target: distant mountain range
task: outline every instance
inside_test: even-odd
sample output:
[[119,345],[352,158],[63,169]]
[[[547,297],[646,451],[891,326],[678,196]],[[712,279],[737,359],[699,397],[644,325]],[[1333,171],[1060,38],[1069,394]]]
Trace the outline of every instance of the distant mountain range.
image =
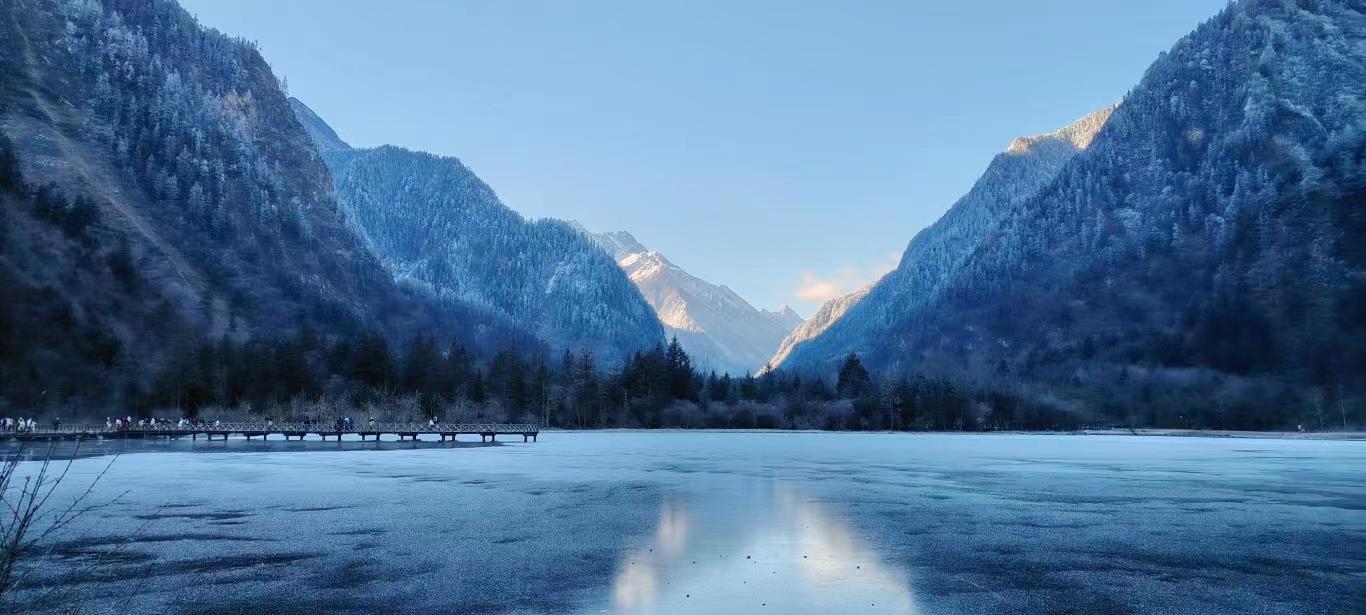
[[[525,327],[557,349],[587,347],[612,360],[675,335],[699,368],[738,375],[759,372],[782,340],[803,321],[788,305],[776,312],[756,309],[728,287],[713,285],[686,272],[658,253],[648,250],[627,232],[592,233],[577,223],[551,220],[526,221],[499,201],[493,191],[458,160],[390,146],[363,150],[352,149],[322,118],[301,101],[291,98],[289,102],[334,174],[340,204],[358,234],[397,278],[439,296],[477,305]],[[614,258],[619,268],[605,266],[593,244]],[[659,320],[655,324],[637,301],[642,297]],[[485,258],[490,254],[515,253],[518,260]],[[623,283],[623,272],[638,292]],[[662,322],[664,335],[650,326]]]
[[1161,55],[1113,113],[1093,115],[1066,133],[1013,143],[962,201],[912,241],[900,265],[823,333],[794,345],[781,360],[782,368],[829,373],[845,354],[856,353],[875,371],[937,373],[988,388],[1014,390],[1091,417],[1173,416],[1199,409],[1213,413],[1240,412],[1244,421],[1282,424],[1301,407],[1323,408],[1325,399],[1360,396],[1366,368],[1366,193],[1366,17],[1355,3],[1245,0],[1232,5]]
[[760,371],[779,343],[804,321],[790,307],[785,306],[776,312],[755,308],[728,287],[715,285],[696,277],[674,264],[660,253],[649,250],[627,232],[592,233],[576,222],[569,223],[593,239],[616,260],[658,315],[668,335],[675,336],[701,369],[729,373],[736,376]]
[[521,328],[549,345],[555,351],[591,349],[606,364],[617,364],[635,351],[661,343],[665,338],[659,320],[623,272],[589,239],[558,219],[527,220],[500,202],[494,191],[458,160],[391,146],[355,150],[342,141],[331,127],[301,101],[290,101],[300,121],[315,141],[334,176],[339,204],[355,232],[399,281],[437,297],[462,302],[498,316],[510,327]]

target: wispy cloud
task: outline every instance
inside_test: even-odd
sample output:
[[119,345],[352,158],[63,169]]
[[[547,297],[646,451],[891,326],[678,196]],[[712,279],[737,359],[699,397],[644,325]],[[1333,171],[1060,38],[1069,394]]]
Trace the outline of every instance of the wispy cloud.
[[845,266],[832,275],[820,276],[813,272],[803,272],[801,283],[792,295],[798,300],[824,302],[844,295],[864,287],[880,278],[897,266],[900,256],[896,251],[887,254],[883,260],[870,266]]
[[841,290],[845,281],[831,278],[817,278],[812,272],[804,272],[802,282],[795,292],[794,297],[801,300],[814,301],[825,301],[841,295]]

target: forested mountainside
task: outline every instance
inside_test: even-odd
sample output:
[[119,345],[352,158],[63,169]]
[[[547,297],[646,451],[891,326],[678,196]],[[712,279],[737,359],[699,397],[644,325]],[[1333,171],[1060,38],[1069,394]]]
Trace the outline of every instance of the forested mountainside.
[[527,220],[500,202],[493,190],[456,159],[386,146],[367,150],[333,150],[324,154],[335,176],[340,202],[351,224],[395,276],[440,298],[474,304],[499,315],[508,323],[525,329],[558,350],[591,350],[604,365],[618,365],[633,352],[662,343],[665,334],[653,311],[610,257],[569,225],[557,220]]
[[576,222],[569,222],[614,257],[659,317],[668,335],[676,337],[698,368],[704,372],[712,370],[734,376],[756,373],[761,370],[778,345],[803,320],[787,306],[776,312],[757,309],[727,287],[715,285],[690,274],[657,252],[649,250],[627,232],[592,233]]
[[396,338],[460,322],[471,335],[495,335],[459,306],[436,306],[400,288],[341,220],[328,171],[292,111],[268,65],[252,45],[202,27],[173,2],[162,0],[11,0],[0,6],[0,156],[5,162],[0,223],[0,404],[29,409],[60,404],[133,407],[180,402],[194,379],[185,372],[214,364],[206,349],[240,349],[254,341],[306,329],[325,335],[354,335],[369,329]]
[[[947,373],[989,388],[1017,391],[1086,417],[1142,424],[1271,427],[1323,419],[1345,397],[1359,399],[1366,372],[1366,78],[1366,17],[1359,2],[1243,0],[1233,4],[1159,57],[1085,151],[1074,157],[1040,193],[1011,206],[988,240],[981,243],[930,303],[893,310],[872,300],[897,289],[878,289],[812,346],[827,352],[796,351],[785,365],[809,368],[827,364],[831,352],[857,351],[876,369]],[[874,336],[847,337],[843,325],[867,312]],[[890,276],[878,286],[903,284],[900,277]]]
[[850,352],[862,352],[876,344],[885,331],[894,323],[933,301],[952,281],[971,256],[996,230],[999,223],[1016,204],[1033,196],[1052,181],[1071,158],[1088,147],[1115,109],[1107,108],[1092,113],[1053,133],[1015,139],[1003,153],[997,155],[966,195],[959,199],[939,221],[914,236],[896,269],[865,290],[832,300],[825,312],[826,316],[799,330],[783,342],[770,364],[789,368],[830,370]]
[[813,316],[793,329],[791,333],[781,341],[775,353],[768,363],[770,369],[782,366],[797,346],[806,342],[817,338],[847,314],[851,309],[865,298],[872,289],[872,284],[857,291],[825,301]]
[[310,108],[297,98],[289,97],[288,101],[296,117],[303,126],[319,152],[325,152],[337,150],[351,150],[351,146],[340,138],[335,131]]

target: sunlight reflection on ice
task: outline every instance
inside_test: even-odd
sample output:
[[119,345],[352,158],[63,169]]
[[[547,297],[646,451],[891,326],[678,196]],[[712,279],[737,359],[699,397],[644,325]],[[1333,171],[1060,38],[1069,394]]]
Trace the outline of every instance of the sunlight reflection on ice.
[[878,612],[911,613],[916,611],[907,574],[885,563],[862,542],[857,535],[822,503],[809,499],[797,490],[781,486],[769,489],[713,495],[694,500],[665,502],[661,507],[656,529],[649,543],[629,551],[620,562],[607,611],[633,613],[716,612],[750,612],[766,608],[776,612]]

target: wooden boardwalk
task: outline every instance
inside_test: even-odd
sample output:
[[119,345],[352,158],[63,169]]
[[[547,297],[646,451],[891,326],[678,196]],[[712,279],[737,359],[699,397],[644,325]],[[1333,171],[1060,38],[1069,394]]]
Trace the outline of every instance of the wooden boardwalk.
[[478,423],[389,423],[359,424],[352,430],[337,430],[333,424],[294,422],[296,423],[252,422],[191,425],[158,424],[154,426],[135,426],[125,429],[107,428],[102,425],[83,425],[41,426],[33,431],[0,431],[0,440],[32,441],[37,440],[115,438],[169,438],[190,437],[195,440],[202,436],[210,440],[238,435],[251,439],[258,437],[265,441],[272,436],[283,436],[285,440],[297,439],[302,440],[309,435],[316,435],[325,440],[335,437],[339,443],[344,435],[359,435],[363,442],[371,437],[378,441],[383,435],[396,435],[401,440],[417,440],[420,435],[438,435],[441,442],[454,441],[461,435],[478,435],[483,442],[496,441],[498,436],[522,436],[524,442],[536,441],[540,426],[533,424]]

